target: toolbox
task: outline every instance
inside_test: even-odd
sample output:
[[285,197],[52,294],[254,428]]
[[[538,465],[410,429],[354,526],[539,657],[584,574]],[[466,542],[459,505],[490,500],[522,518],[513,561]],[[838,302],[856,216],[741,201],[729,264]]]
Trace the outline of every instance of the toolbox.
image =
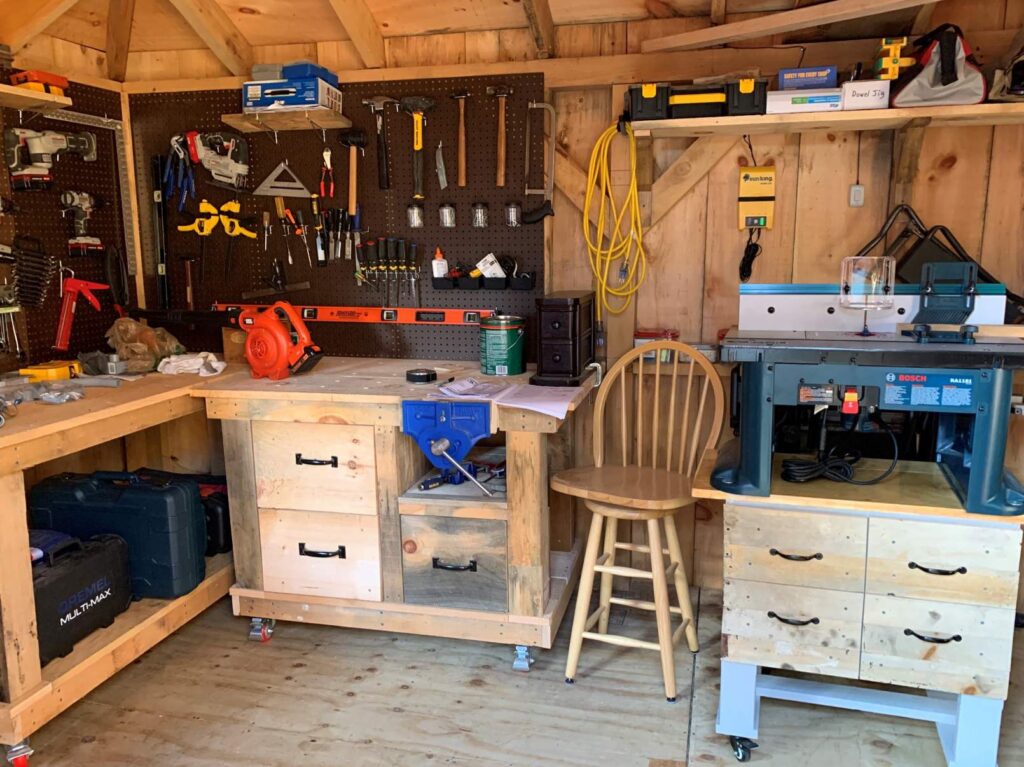
[[129,546],[133,593],[136,598],[175,598],[191,592],[205,578],[206,521],[197,483],[191,480],[165,479],[143,480],[137,473],[97,472],[91,475],[61,474],[47,478],[35,486],[28,495],[31,527],[57,530],[83,539],[99,534],[115,534],[124,538]]
[[726,101],[726,113],[731,116],[760,115],[766,114],[768,84],[767,80],[760,80],[752,78],[747,78],[727,83],[725,87]]
[[587,366],[595,360],[595,294],[590,291],[561,291],[537,299],[538,331],[537,372],[531,379],[531,384],[553,386],[577,386],[587,374]]
[[340,113],[342,109],[342,94],[337,88],[318,77],[306,77],[268,81],[256,81],[246,82],[243,87],[243,112],[254,112],[298,110],[323,107]]
[[723,116],[726,112],[726,89],[723,85],[706,86],[672,86],[668,99],[669,118],[673,119]]
[[50,530],[31,530],[30,543],[46,553],[32,568],[40,660],[43,665],[72,651],[75,644],[96,630],[110,625],[116,617],[128,608],[132,600],[128,545],[123,538],[115,535],[102,535],[83,542],[75,538],[68,538],[51,545],[39,542],[40,538],[54,540]]
[[146,481],[176,479],[189,479],[197,482],[206,520],[206,532],[207,538],[206,557],[230,551],[232,547],[226,477],[222,475],[188,474],[174,473],[148,468],[136,469],[136,474]]
[[648,83],[639,85],[632,85],[627,89],[625,109],[632,121],[664,119],[668,117],[668,101],[670,87],[666,84],[658,84]]

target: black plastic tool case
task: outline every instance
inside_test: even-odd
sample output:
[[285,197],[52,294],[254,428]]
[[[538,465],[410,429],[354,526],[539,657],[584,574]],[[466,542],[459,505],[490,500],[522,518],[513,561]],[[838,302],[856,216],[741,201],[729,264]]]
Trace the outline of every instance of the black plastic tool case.
[[127,609],[132,600],[128,545],[120,536],[103,535],[84,542],[72,539],[53,550],[33,565],[33,578],[40,656],[43,664],[71,652],[75,644],[96,630],[110,625],[118,615]]
[[57,530],[83,539],[100,534],[114,534],[125,538],[129,547],[133,591],[136,598],[175,598],[191,592],[205,578],[206,522],[197,484],[191,480],[163,479],[144,480],[132,473],[98,472],[91,475],[61,474],[42,480],[28,495],[31,527]]
[[187,474],[175,473],[149,468],[141,468],[134,472],[144,479],[192,479],[198,484],[206,518],[207,538],[206,557],[230,551],[232,547],[228,499],[226,489],[227,481],[224,475]]

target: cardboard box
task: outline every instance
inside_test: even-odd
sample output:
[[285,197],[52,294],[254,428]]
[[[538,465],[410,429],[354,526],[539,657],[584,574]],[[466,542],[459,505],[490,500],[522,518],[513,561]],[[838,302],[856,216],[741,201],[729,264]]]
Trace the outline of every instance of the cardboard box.
[[841,88],[832,89],[768,91],[767,114],[782,114],[839,111],[843,109],[843,92]]
[[794,68],[780,70],[778,74],[779,88],[783,90],[828,89],[838,87],[838,71],[836,66],[817,67]]
[[843,96],[843,109],[847,111],[882,109],[888,108],[890,100],[891,81],[875,80],[844,82],[842,86]]
[[342,96],[340,91],[319,78],[299,78],[268,81],[254,81],[243,83],[243,112],[301,110],[318,107],[325,107],[340,112],[342,108]]

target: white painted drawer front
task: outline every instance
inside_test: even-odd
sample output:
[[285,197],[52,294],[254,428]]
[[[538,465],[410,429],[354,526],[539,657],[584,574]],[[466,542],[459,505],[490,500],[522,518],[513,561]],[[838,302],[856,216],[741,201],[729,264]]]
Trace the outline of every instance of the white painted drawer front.
[[860,517],[749,507],[727,504],[724,513],[725,543],[725,577],[770,583],[813,586],[819,588],[856,592],[862,592],[864,588],[867,535],[867,518]]
[[377,601],[381,601],[381,573],[378,519],[372,516],[284,510],[260,509],[259,515],[265,591],[272,592]]
[[865,605],[861,678],[865,680],[1003,699],[1007,697],[1015,613],[1013,609],[974,606],[867,594]]
[[314,424],[256,421],[252,424],[258,507],[375,515],[377,511],[374,431],[372,427],[335,424]]
[[872,518],[869,524],[867,593],[929,599],[973,605],[984,605],[1009,608],[1016,605],[1021,536],[1019,527],[988,528],[917,521]]
[[[725,645],[723,656],[731,660],[767,666],[857,679],[860,659],[860,641],[863,594],[726,579],[722,632]],[[795,621],[806,625],[789,625]]]

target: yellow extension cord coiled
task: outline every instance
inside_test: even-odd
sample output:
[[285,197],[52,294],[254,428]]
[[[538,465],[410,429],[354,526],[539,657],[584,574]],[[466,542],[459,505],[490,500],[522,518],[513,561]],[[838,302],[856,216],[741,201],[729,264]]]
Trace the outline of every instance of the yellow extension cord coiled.
[[[587,244],[591,268],[597,284],[597,320],[602,320],[605,311],[615,316],[625,312],[646,279],[647,259],[643,243],[643,228],[637,184],[636,140],[631,125],[625,122],[625,135],[629,142],[630,170],[629,186],[625,201],[619,206],[614,197],[612,187],[610,153],[612,144],[618,132],[618,124],[610,126],[598,139],[590,157],[587,188],[583,210],[583,229]],[[600,197],[596,231],[592,229],[589,213],[594,202],[595,191]],[[606,239],[600,235],[609,230],[611,234]],[[628,229],[622,226],[628,214]]]

